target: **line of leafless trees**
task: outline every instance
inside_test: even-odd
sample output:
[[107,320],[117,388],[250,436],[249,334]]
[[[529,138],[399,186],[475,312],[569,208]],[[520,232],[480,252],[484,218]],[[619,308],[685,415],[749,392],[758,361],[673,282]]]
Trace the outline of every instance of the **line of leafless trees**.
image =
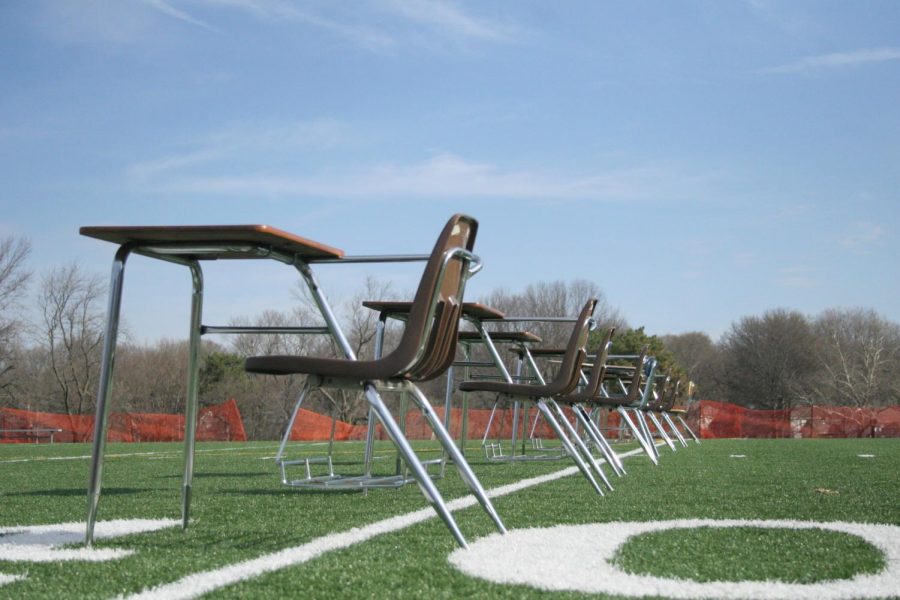
[[734,323],[718,342],[714,342],[704,333],[696,332],[662,337],[664,342],[686,372],[699,386],[703,397],[720,399],[755,408],[789,409],[797,405],[816,404],[862,407],[881,407],[900,403],[900,327],[869,308],[827,309],[813,318],[785,309],[770,310],[759,316],[745,317]]
[[[793,311],[775,310],[738,320],[718,342],[701,332],[659,336],[646,334],[642,328],[631,328],[597,285],[587,281],[535,283],[516,293],[500,289],[478,300],[512,315],[572,317],[589,297],[600,297],[598,331],[617,326],[616,353],[632,353],[648,343],[667,369],[697,383],[700,397],[718,399],[758,408],[785,408],[804,403],[877,406],[900,403],[900,326],[866,309],[833,309],[811,318]],[[98,277],[85,272],[76,264],[61,265],[37,277],[28,268],[30,245],[25,239],[1,238],[0,243],[0,406],[73,414],[90,413],[94,408],[101,350],[106,290]],[[302,376],[249,376],[241,369],[244,357],[261,354],[306,354],[338,356],[340,351],[327,336],[239,335],[202,343],[201,404],[237,399],[248,435],[257,439],[276,438],[285,424],[303,380]],[[148,346],[132,342],[126,329],[118,346],[114,386],[114,411],[179,412],[184,408],[187,350],[185,341],[160,340]],[[360,305],[366,299],[394,300],[406,296],[382,282],[367,278],[355,295],[337,306],[349,340],[360,358],[373,356],[377,314]],[[365,403],[353,391],[327,390],[309,398],[308,407],[354,423],[366,419]],[[288,312],[270,312],[234,320],[235,325],[285,326],[318,322],[316,311],[298,286],[295,307]],[[557,346],[566,343],[569,324],[534,322],[526,327],[543,338],[545,345]],[[433,382],[427,391],[436,401],[443,397],[445,382]],[[389,350],[403,324],[390,323],[385,345]],[[26,303],[32,307],[31,318],[24,317]]]

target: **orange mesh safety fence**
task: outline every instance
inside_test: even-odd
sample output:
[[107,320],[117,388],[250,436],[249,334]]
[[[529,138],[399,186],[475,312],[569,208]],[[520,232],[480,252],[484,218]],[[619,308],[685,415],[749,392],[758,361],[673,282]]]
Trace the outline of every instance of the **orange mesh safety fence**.
[[[53,430],[53,442],[89,442],[93,439],[94,415],[69,415],[29,411],[11,408],[0,408],[0,443],[15,443],[48,441]],[[115,442],[146,442],[179,441],[184,439],[184,415],[149,413],[114,413],[110,415],[108,440]],[[246,441],[247,438],[236,402],[232,399],[221,404],[201,408],[198,413],[197,441]]]
[[[355,440],[364,440],[367,432],[367,424],[354,425],[302,408],[291,430],[291,441],[320,441],[329,439],[333,425],[335,441]],[[468,412],[467,439],[482,439],[490,423],[489,439],[509,439],[511,435],[513,416],[513,409],[497,409],[491,422],[491,409],[470,409]],[[406,412],[405,429],[408,439],[432,439],[433,433],[424,416],[417,409]],[[539,418],[536,428],[533,423],[538,410],[532,407],[528,412],[526,437],[530,436],[533,427],[535,437],[550,439],[555,437],[554,432],[543,417]],[[462,427],[462,410],[458,408],[451,409],[448,431],[455,440],[460,438]],[[619,427],[619,416],[612,412],[607,418],[606,428],[615,428]],[[377,424],[375,436],[378,440],[388,439],[381,425]],[[438,419],[444,424],[444,408],[434,408]],[[571,423],[575,423],[569,408],[563,409]],[[519,432],[520,440],[522,434],[521,415]]]
[[755,410],[728,403],[708,400],[703,400],[692,405],[688,411],[687,422],[702,438],[811,438],[900,437],[900,407],[896,406],[878,409],[840,406],[821,406],[815,405],[796,407],[791,410]]

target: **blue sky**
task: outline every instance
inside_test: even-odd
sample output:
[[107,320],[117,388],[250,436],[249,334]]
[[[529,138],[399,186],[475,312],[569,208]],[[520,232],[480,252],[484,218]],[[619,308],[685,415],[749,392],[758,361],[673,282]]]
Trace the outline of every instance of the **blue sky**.
[[[476,249],[487,265],[469,287],[470,298],[502,286],[517,291],[530,282],[583,278],[597,282],[630,323],[660,334],[700,330],[717,337],[739,318],[779,306],[813,314],[829,306],[865,306],[900,322],[897,256],[900,244],[900,3],[748,0],[585,2],[370,0],[347,2],[270,0],[31,0],[0,3],[0,235],[26,235],[34,245],[31,265],[38,273],[72,260],[106,279],[114,247],[77,235],[81,225],[122,224],[266,223],[358,254],[427,252],[444,220],[454,212],[468,212],[482,222]],[[188,275],[177,268],[136,257],[128,267],[124,310],[129,329],[138,339],[181,336],[187,325]],[[209,265],[206,321],[211,324],[290,305],[293,274],[280,265]],[[366,273],[392,278],[398,291],[414,288],[416,267],[381,270],[349,266],[322,268],[323,283],[336,302],[356,291]]]

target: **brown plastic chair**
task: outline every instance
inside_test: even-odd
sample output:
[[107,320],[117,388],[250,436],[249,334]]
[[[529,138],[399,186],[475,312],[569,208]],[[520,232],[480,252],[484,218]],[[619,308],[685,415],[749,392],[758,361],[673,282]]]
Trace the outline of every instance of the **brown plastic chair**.
[[590,439],[603,455],[606,461],[617,475],[621,477],[625,472],[623,463],[591,418],[591,414],[584,405],[591,402],[600,395],[600,391],[606,370],[606,363],[612,344],[612,338],[615,332],[615,327],[611,327],[607,332],[592,363],[585,385],[568,394],[554,397],[557,402],[563,404],[571,406],[574,414]]
[[249,372],[275,375],[288,374],[308,374],[307,382],[297,401],[276,459],[283,466],[292,462],[283,459],[285,446],[305,395],[313,388],[324,387],[362,388],[367,400],[419,484],[424,494],[462,547],[467,547],[466,541],[428,473],[379,395],[378,390],[410,392],[444,449],[451,457],[461,476],[500,531],[505,533],[505,528],[476,476],[436,415],[430,403],[414,383],[439,377],[454,360],[461,305],[467,279],[480,269],[480,260],[472,253],[478,222],[466,215],[455,215],[448,222],[439,236],[425,268],[400,342],[392,352],[376,360],[365,360],[296,356],[259,356],[246,359],[244,368]]
[[655,401],[649,403],[645,410],[656,428],[673,451],[675,450],[674,442],[666,431],[665,426],[669,426],[670,430],[682,447],[688,447],[687,441],[672,420],[669,413],[674,407],[681,383],[680,379],[672,380],[670,376],[665,375],[662,385],[658,385],[658,390]]
[[586,353],[586,345],[592,322],[592,315],[597,303],[596,298],[587,301],[574,325],[569,341],[562,356],[561,363],[553,380],[538,385],[495,381],[473,380],[461,382],[459,389],[464,392],[483,392],[492,393],[509,400],[525,400],[534,402],[584,476],[599,494],[604,494],[583,457],[587,457],[592,467],[609,486],[608,481],[579,436],[553,398],[571,393],[578,385]]

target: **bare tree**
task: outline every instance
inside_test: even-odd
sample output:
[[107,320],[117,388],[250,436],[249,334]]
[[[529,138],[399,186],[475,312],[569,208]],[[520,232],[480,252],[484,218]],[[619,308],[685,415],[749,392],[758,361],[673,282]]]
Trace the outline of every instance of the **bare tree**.
[[722,384],[730,402],[754,408],[789,409],[795,404],[809,397],[808,391],[811,379],[816,375],[817,366],[813,354],[814,340],[810,326],[806,318],[798,312],[777,309],[768,311],[761,317],[744,317],[724,335],[721,346],[723,354]]
[[721,367],[721,358],[719,350],[708,335],[702,332],[689,332],[681,334],[661,336],[667,349],[672,352],[678,365],[683,369],[688,379],[696,384],[697,388],[704,398],[719,398],[721,393],[718,383],[720,378],[718,374]]
[[[231,382],[230,391],[239,390],[239,403],[249,434],[269,437],[279,434],[290,414],[304,379],[303,375],[243,376],[240,382]],[[373,358],[378,313],[362,306],[364,300],[393,300],[390,284],[369,277],[364,282],[361,290],[337,308],[344,332],[354,354],[360,359]],[[330,335],[271,334],[245,334],[236,337],[232,345],[233,351],[239,356],[284,354],[289,355],[334,357],[344,358],[344,352]],[[362,419],[366,413],[367,404],[358,391],[342,389],[332,390],[320,389],[306,400],[305,407],[329,413],[341,420],[351,422]],[[254,326],[275,326],[307,325],[321,323],[322,319],[304,288],[299,288],[296,296],[300,303],[290,314],[267,311],[252,321]],[[389,352],[396,342],[396,327],[390,329],[385,341],[385,352]],[[236,325],[248,325],[251,321],[244,319],[232,322]]]
[[[374,357],[374,346],[378,313],[363,306],[362,303],[367,300],[392,300],[394,296],[389,282],[383,282],[371,277],[367,277],[361,290],[342,306],[344,316],[343,322],[347,324],[344,331],[354,352],[359,359],[370,359]],[[338,419],[349,422],[360,420],[366,414],[368,405],[364,400],[361,392],[347,389],[318,390],[326,400],[331,411]],[[397,336],[386,336],[384,354],[389,352]],[[343,353],[332,340],[328,338],[332,345],[330,351],[333,356],[344,357]]]
[[872,309],[831,309],[824,312],[815,320],[814,327],[817,341],[815,355],[822,369],[822,374],[816,381],[816,391],[821,399],[834,404],[870,407],[898,402],[900,392],[900,326],[881,317]]
[[[562,281],[542,282],[528,285],[523,292],[514,294],[500,287],[479,301],[512,316],[554,317],[577,317],[588,298],[597,298],[598,302],[595,317],[601,328],[615,326],[620,329],[627,327],[627,323],[618,310],[609,303],[604,293],[597,284],[586,280],[576,280],[569,282]],[[566,323],[538,322],[516,323],[513,328],[526,328],[541,337],[546,346],[563,346],[571,333],[572,324]]]
[[38,341],[48,354],[50,369],[56,382],[60,403],[67,414],[79,414],[92,408],[99,369],[103,327],[103,315],[99,306],[104,294],[104,289],[98,277],[84,274],[75,263],[66,266],[54,268],[42,281],[37,302],[41,317],[40,327],[36,333]]
[[21,351],[19,340],[21,323],[17,317],[18,304],[25,292],[31,273],[25,267],[25,263],[30,253],[30,244],[26,239],[6,237],[0,240],[0,396],[11,396],[16,386],[15,373],[17,358]]
[[119,344],[116,353],[116,364],[114,385],[117,408],[138,412],[150,412],[169,413],[180,412],[183,408],[186,389],[188,354],[188,345],[186,341],[163,339],[149,346],[131,343]]
[[[248,434],[258,438],[272,438],[280,435],[289,417],[304,379],[303,375],[265,376],[252,376],[244,374],[239,381],[231,380],[226,392],[238,401]],[[230,347],[241,358],[257,355],[310,355],[318,353],[325,344],[313,336],[281,333],[269,334],[242,334],[235,337]],[[232,321],[231,325],[250,325],[260,327],[287,327],[314,323],[313,316],[306,306],[298,306],[290,313],[266,311],[253,320],[239,319]]]

